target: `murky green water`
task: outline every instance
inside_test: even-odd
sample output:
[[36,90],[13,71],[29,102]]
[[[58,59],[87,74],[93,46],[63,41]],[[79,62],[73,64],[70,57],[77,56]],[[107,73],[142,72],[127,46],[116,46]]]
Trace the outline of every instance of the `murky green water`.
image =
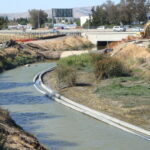
[[75,111],[55,102],[37,92],[32,83],[33,78],[38,72],[53,66],[55,64],[49,63],[43,64],[34,64],[29,67],[22,67],[12,70],[6,72],[0,75],[0,105],[4,108],[8,109],[11,113],[14,120],[26,130],[37,136],[40,141],[52,150],[150,150],[150,142],[138,137],[122,131],[118,129],[108,125]]

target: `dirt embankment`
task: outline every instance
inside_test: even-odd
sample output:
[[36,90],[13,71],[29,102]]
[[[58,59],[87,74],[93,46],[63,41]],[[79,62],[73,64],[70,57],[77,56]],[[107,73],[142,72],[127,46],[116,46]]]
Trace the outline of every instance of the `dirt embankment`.
[[13,45],[10,45],[6,48],[1,48],[0,53],[0,57],[5,57],[9,56],[14,58],[16,56],[23,55],[27,55],[35,57],[39,59],[59,59],[62,52],[65,51],[84,50],[86,50],[93,47],[93,45],[91,42],[84,38],[76,36],[72,37],[65,37],[57,38],[49,40],[41,40],[29,42],[23,43],[13,43]]
[[32,135],[26,132],[11,119],[8,112],[0,108],[0,148],[2,148],[3,143],[4,145],[4,147],[13,150],[46,150],[46,148],[40,144],[38,140]]
[[[149,72],[150,64],[150,52],[146,48],[138,46],[139,45],[128,43],[122,43],[119,45],[117,45],[112,53],[113,57],[120,58],[126,65],[132,69],[133,76],[128,77],[112,78],[104,80],[98,81],[96,80],[93,72],[79,71],[77,73],[77,82],[76,86],[71,87],[62,89],[59,89],[57,83],[57,75],[55,71],[48,73],[44,76],[44,83],[51,88],[58,91],[63,95],[68,98],[76,102],[80,103],[96,110],[101,111],[117,118],[146,129],[150,130],[150,90],[149,86],[150,78],[150,70]],[[146,78],[145,73],[147,76]]]

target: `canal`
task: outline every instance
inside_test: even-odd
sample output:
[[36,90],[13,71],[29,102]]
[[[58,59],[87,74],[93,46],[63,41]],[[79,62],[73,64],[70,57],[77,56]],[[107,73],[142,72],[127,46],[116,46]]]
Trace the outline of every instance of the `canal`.
[[15,121],[27,131],[31,133],[37,137],[41,143],[42,143],[52,150],[150,150],[150,141],[141,138],[133,135],[94,119],[73,110],[55,102],[45,96],[41,94],[34,88],[32,80],[37,73],[41,71],[54,66],[56,64],[50,63],[41,63],[39,64],[33,64],[29,67],[19,67],[16,69],[4,72],[5,73],[0,74],[0,103],[1,107],[9,110],[12,117]]

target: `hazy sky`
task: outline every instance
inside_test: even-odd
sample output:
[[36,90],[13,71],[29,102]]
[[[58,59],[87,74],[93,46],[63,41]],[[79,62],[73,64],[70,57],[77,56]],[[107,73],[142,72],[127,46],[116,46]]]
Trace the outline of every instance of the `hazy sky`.
[[[90,6],[98,5],[104,2],[106,2],[106,0],[0,0],[1,1],[0,6],[0,13],[7,13],[20,12],[24,12],[34,8],[39,9],[43,9],[58,8],[71,8],[75,7]],[[121,1],[119,0],[112,0],[115,2]]]

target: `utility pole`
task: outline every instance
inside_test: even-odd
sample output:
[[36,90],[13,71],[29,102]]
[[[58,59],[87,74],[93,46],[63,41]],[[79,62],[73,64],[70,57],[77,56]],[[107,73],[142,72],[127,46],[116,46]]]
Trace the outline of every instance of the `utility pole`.
[[38,12],[38,28],[40,28],[40,9]]

